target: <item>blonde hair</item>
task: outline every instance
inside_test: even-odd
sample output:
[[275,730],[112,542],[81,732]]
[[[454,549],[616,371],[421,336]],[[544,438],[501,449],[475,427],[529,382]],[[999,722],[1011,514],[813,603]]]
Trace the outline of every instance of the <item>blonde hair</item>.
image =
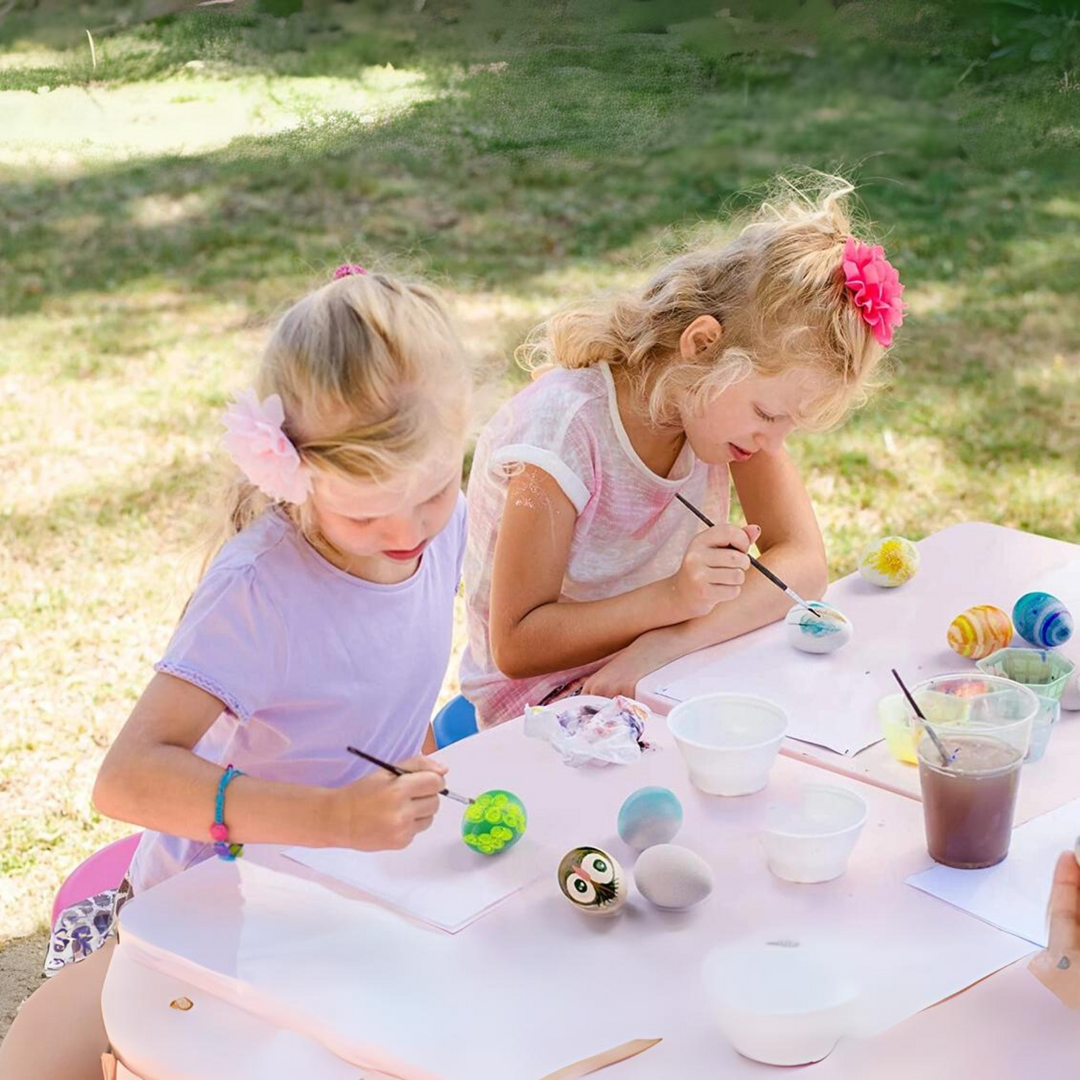
[[[833,425],[870,396],[885,352],[852,302],[841,271],[843,248],[853,229],[846,203],[854,187],[838,177],[817,177],[814,191],[792,181],[779,181],[779,196],[763,204],[751,222],[729,243],[690,250],[670,262],[641,289],[565,308],[535,329],[515,354],[522,366],[534,371],[551,366],[582,368],[604,361],[636,387],[656,424],[675,421],[678,401],[701,404],[751,374],[775,376],[797,369],[810,369],[822,377],[822,392],[802,407],[800,427],[819,430]],[[689,360],[680,355],[680,337],[688,325],[703,314],[715,317],[724,329],[716,344]]]
[[[384,482],[406,475],[442,452],[457,453],[462,445],[469,425],[471,384],[465,351],[447,313],[433,289],[380,273],[370,272],[337,278],[294,304],[279,321],[265,349],[254,386],[260,400],[275,393],[281,396],[285,414],[284,431],[294,444],[305,467],[349,480]],[[273,502],[243,476],[235,476],[229,485],[207,565],[225,541],[248,526]],[[301,506],[286,504],[282,507],[317,547],[328,546],[313,523],[309,500]]]

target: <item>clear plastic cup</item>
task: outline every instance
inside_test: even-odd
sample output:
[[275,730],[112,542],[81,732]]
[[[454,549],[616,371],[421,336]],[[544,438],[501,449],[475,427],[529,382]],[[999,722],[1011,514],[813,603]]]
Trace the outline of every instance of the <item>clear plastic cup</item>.
[[676,706],[668,715],[667,723],[686,765],[692,782],[705,793],[729,796],[751,794],[765,787],[788,724],[787,712],[773,702],[753,695],[717,693],[691,699]]
[[1021,768],[1029,749],[1034,719],[1041,709],[1039,699],[1030,689],[1000,677],[962,673],[938,676],[917,685],[911,692],[950,757],[946,764],[930,736],[923,733],[917,745],[927,843],[930,856],[943,865],[966,870],[999,864],[1008,853]]

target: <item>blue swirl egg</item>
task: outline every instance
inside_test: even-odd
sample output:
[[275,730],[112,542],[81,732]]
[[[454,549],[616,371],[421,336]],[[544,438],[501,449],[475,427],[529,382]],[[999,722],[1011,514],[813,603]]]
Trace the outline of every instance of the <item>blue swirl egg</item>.
[[1062,645],[1071,637],[1073,630],[1073,619],[1070,612],[1060,600],[1046,592],[1032,592],[1021,596],[1013,608],[1013,623],[1019,635],[1035,647],[1052,648]]
[[626,799],[618,814],[617,826],[620,837],[635,850],[642,851],[655,845],[669,843],[679,831],[683,817],[683,811],[679,800],[671,790],[663,787],[650,786],[637,790]]

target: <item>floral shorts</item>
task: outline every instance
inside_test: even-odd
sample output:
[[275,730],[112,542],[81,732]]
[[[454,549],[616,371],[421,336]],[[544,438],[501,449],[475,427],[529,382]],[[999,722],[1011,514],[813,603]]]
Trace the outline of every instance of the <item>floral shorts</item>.
[[78,962],[99,949],[117,932],[117,918],[122,908],[135,894],[126,876],[118,888],[108,890],[64,909],[57,919],[51,934],[42,974],[48,979],[69,964]]

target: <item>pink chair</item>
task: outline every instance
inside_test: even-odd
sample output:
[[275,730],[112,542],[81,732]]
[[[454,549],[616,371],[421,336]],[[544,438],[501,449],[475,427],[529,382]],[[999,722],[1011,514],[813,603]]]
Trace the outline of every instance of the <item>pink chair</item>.
[[142,833],[137,833],[111,843],[100,849],[83,861],[66,879],[57,893],[52,910],[52,924],[54,928],[59,914],[66,908],[87,898],[117,887],[123,879],[130,865]]

